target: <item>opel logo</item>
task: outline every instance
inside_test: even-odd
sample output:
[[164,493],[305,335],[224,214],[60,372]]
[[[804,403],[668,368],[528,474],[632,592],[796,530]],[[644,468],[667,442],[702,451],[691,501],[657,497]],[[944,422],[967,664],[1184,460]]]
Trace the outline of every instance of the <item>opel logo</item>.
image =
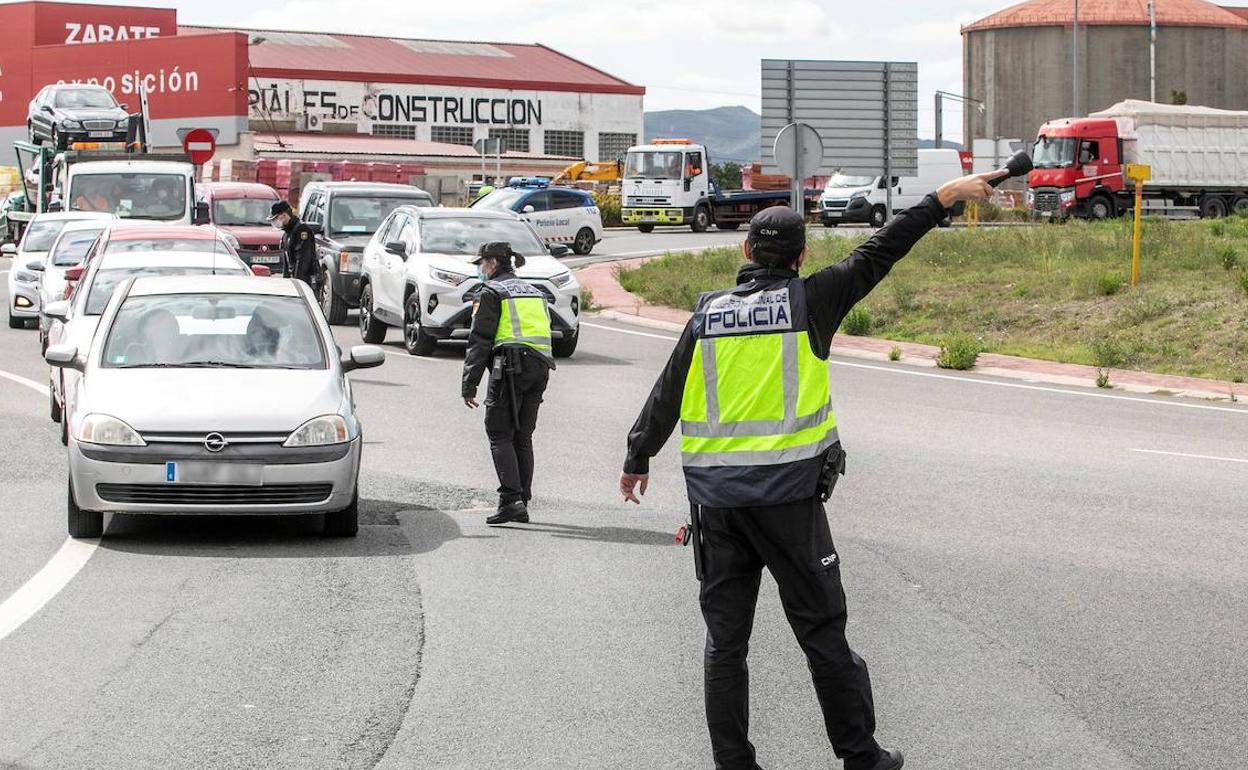
[[214,432],[207,435],[203,441],[203,445],[206,450],[212,453],[219,453],[229,446],[229,442],[219,433]]

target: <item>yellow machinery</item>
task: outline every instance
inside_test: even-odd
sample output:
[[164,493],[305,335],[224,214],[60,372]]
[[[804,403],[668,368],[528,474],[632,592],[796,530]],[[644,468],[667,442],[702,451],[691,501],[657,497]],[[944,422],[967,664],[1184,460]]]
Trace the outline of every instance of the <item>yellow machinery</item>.
[[623,165],[621,161],[607,162],[595,162],[581,161],[570,165],[563,170],[552,180],[552,184],[569,183],[584,181],[611,183],[619,182],[623,176]]

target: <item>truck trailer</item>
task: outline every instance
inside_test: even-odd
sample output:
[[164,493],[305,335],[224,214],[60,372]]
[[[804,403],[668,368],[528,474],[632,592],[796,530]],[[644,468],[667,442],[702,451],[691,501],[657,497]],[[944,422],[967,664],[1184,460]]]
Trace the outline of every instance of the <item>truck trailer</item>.
[[1126,164],[1146,164],[1151,167],[1151,179],[1143,188],[1145,212],[1215,218],[1232,213],[1248,215],[1248,112],[1223,110],[1199,106],[1161,104],[1129,99],[1085,118],[1067,118],[1046,122],[1040,129],[1032,154],[1035,168],[1028,177],[1027,207],[1035,217],[1062,219],[1073,217],[1100,219],[1120,216],[1134,207],[1134,187],[1125,175]]

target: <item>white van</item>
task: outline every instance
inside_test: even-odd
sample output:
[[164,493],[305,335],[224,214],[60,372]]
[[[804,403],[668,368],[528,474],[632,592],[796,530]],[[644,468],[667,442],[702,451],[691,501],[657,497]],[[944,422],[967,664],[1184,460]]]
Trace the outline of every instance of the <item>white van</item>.
[[[820,218],[825,228],[844,223],[867,223],[874,227],[881,227],[886,221],[887,190],[881,176],[856,176],[837,173],[830,178],[820,199]],[[951,149],[924,149],[918,151],[918,175],[914,177],[893,177],[892,206],[895,213],[917,204],[929,193],[951,179],[964,174],[958,151]]]

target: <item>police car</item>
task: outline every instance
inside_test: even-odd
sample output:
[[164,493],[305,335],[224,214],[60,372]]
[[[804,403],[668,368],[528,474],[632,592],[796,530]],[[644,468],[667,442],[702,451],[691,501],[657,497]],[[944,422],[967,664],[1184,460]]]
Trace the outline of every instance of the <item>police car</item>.
[[548,180],[536,177],[513,177],[506,188],[498,188],[473,202],[471,208],[507,210],[515,212],[531,223],[547,245],[556,244],[568,245],[577,256],[589,254],[596,243],[602,240],[603,228],[600,212],[591,194],[582,190],[549,186]]

